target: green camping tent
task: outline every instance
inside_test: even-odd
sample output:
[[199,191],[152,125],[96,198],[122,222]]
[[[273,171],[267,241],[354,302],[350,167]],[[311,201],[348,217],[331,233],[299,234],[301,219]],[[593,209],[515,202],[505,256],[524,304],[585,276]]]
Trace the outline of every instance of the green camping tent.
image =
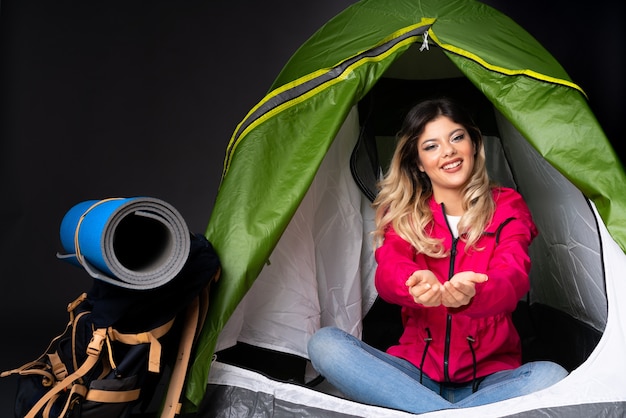
[[560,64],[528,33],[505,15],[477,1],[465,0],[440,1],[432,0],[364,0],[349,7],[326,24],[298,49],[277,77],[266,96],[255,105],[236,128],[227,149],[221,183],[206,234],[218,252],[223,266],[222,276],[213,293],[208,315],[187,383],[186,396],[192,411],[201,403],[219,336],[230,317],[264,268],[270,264],[272,254],[308,191],[326,156],[349,116],[383,79],[437,80],[438,85],[461,78],[470,82],[508,123],[555,169],[578,189],[595,207],[611,238],[626,251],[626,177],[617,157],[588,105],[584,91],[572,81]]

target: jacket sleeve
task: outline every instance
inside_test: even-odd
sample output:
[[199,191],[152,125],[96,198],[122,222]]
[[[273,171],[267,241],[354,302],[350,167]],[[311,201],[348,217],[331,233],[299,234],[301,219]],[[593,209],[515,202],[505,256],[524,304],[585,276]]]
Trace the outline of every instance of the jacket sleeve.
[[376,250],[375,255],[378,264],[375,275],[375,286],[381,298],[390,303],[413,308],[419,307],[412,298],[405,283],[412,273],[418,270],[427,268],[419,265],[414,261],[414,249],[411,244],[402,238],[390,226],[385,234],[383,244]]
[[517,213],[512,215],[512,219],[501,224],[498,235],[498,241],[486,272],[489,278],[487,282],[476,285],[476,294],[466,309],[462,310],[464,314],[474,317],[482,317],[512,312],[516,309],[518,301],[530,290],[529,274],[531,263],[529,252],[529,247],[537,232],[527,207],[520,199]]

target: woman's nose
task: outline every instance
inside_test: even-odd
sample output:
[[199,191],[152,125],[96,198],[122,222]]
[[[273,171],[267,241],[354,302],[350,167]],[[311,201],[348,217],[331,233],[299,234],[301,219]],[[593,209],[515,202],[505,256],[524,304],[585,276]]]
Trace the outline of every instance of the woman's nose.
[[456,149],[452,143],[446,142],[444,146],[444,156],[450,156],[455,154],[456,153]]

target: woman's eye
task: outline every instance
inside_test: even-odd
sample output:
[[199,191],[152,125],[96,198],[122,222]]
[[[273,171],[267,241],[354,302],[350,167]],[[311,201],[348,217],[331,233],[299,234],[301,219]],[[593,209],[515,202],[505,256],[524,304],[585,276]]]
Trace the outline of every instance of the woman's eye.
[[435,149],[436,145],[432,144],[427,144],[429,145],[425,145],[423,149],[426,151],[429,151]]
[[452,138],[453,143],[454,142],[458,142],[464,139],[465,138],[465,134],[459,134],[461,135],[457,135]]

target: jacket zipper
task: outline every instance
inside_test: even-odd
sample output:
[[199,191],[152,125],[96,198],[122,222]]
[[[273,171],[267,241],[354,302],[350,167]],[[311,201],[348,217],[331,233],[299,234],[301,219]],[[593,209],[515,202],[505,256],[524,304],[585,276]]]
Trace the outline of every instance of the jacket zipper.
[[[447,315],[446,334],[445,338],[444,357],[444,362],[443,366],[444,370],[444,378],[446,382],[450,382],[449,371],[450,343],[451,339],[452,316],[449,312]],[[455,257],[457,253],[457,246],[458,238],[453,238],[451,249],[450,260],[450,264],[448,280],[452,278],[454,274],[454,269]]]
[[[452,315],[448,312],[446,323],[446,331],[444,353],[443,369],[444,371],[444,381],[450,382],[449,369],[450,345],[451,341]],[[441,206],[445,221],[452,237],[452,243],[450,253],[450,257],[448,281],[454,276],[455,268],[454,269],[456,254],[457,256],[457,245],[460,237],[454,237],[454,234],[448,222],[443,202]],[[509,222],[514,219],[512,217],[505,220],[498,228],[496,232],[496,245],[499,241],[500,230]],[[472,354],[474,355],[471,343],[474,341],[470,341],[470,349],[472,350]],[[474,392],[476,391],[476,387],[474,387]],[[474,377],[474,385],[476,381]]]
[[[448,312],[446,320],[446,331],[444,353],[443,372],[444,370],[444,381],[448,382],[450,381],[449,370],[449,365],[452,321],[452,315]],[[452,243],[450,253],[450,259],[449,268],[448,281],[453,277],[454,273],[455,258],[457,253],[457,243],[459,239],[458,237],[454,237],[454,234],[448,222],[445,209],[445,206],[442,202],[441,206],[442,212],[447,226],[452,237]]]

